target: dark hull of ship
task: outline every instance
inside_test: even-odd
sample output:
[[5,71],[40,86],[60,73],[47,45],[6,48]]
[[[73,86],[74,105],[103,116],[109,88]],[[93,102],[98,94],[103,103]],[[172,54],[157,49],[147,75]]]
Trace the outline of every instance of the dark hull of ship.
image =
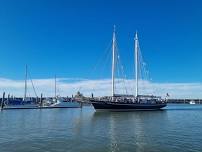
[[165,107],[166,107],[166,103],[125,103],[109,102],[110,103],[106,102],[98,101],[99,102],[94,101],[92,102],[91,102],[96,111],[101,111],[105,110],[110,111],[127,111],[144,110],[159,110]]

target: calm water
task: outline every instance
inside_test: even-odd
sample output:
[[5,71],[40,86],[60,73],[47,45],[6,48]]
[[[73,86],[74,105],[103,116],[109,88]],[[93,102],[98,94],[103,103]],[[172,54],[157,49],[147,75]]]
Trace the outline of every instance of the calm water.
[[190,151],[197,152],[202,151],[202,105],[169,105],[166,110],[160,111],[118,112],[96,113],[92,107],[85,107],[82,109],[53,109],[17,110],[9,110],[0,112],[0,152],[72,152],[128,152],[152,151],[159,152],[184,152]]

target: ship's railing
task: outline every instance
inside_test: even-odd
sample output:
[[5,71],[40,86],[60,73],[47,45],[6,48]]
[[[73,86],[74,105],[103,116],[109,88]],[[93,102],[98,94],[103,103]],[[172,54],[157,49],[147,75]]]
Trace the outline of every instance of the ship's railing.
[[155,96],[141,95],[140,97],[139,95],[137,99],[135,96],[114,96],[112,99],[112,96],[98,97],[93,98],[97,101],[112,102],[117,102],[132,103],[159,103],[166,102],[162,99],[160,98],[162,97]]
[[138,95],[138,98],[143,98],[156,99],[161,99],[161,96],[147,95]]

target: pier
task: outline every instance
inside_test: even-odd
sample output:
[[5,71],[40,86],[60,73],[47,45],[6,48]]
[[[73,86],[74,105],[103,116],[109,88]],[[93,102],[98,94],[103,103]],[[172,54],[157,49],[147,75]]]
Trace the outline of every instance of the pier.
[[180,104],[188,104],[192,101],[193,101],[197,104],[202,104],[202,99],[167,99],[167,103],[171,103]]
[[9,93],[7,97],[5,97],[5,93],[4,91],[2,98],[0,98],[0,110],[20,109],[45,109],[62,108],[81,108],[82,106],[82,105],[81,101],[77,100],[72,96],[71,98],[67,97],[58,97],[60,98],[52,97],[43,97],[42,93],[41,96],[42,97],[29,97],[28,100],[24,100],[24,98],[20,97],[13,97],[15,96],[10,97]]

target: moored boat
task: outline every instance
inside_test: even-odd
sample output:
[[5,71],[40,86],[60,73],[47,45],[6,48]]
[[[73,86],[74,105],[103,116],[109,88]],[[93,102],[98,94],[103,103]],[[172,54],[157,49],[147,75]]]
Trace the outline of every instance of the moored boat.
[[[25,84],[24,97],[23,99],[17,98],[18,99],[12,98],[10,98],[8,94],[8,96],[7,100],[4,101],[4,105],[3,109],[28,109],[32,109],[39,108],[39,106],[36,100],[35,101],[33,98],[27,97],[27,89],[28,73],[28,67],[26,64],[25,75]],[[36,98],[37,100],[37,96],[36,91],[34,87],[34,85],[31,78],[30,78],[34,92],[36,96]]]
[[194,100],[192,100],[188,103],[191,104],[196,104]]
[[79,108],[81,107],[81,103],[73,100],[73,99],[70,100],[62,98],[62,97],[57,96],[57,79],[55,75],[55,97],[53,98],[49,98],[44,100],[42,106],[42,108],[48,108],[46,107],[53,108]]
[[112,100],[112,97],[107,97],[97,98],[89,99],[96,110],[97,111],[107,110],[110,111],[122,111],[141,110],[158,110],[166,106],[166,102],[159,97],[155,96],[143,96],[139,95],[138,98],[137,98],[133,96],[114,96]]
[[64,98],[57,98],[55,103],[51,104],[50,107],[61,108],[80,108],[81,106],[82,105],[78,102],[73,100],[68,101],[63,99]]

